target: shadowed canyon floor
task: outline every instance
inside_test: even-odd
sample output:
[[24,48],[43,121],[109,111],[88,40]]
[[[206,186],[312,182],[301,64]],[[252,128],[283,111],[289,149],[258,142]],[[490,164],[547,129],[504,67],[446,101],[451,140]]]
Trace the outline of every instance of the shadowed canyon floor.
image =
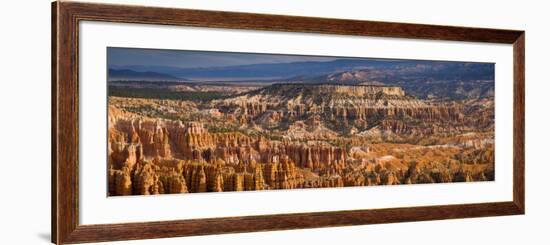
[[[492,97],[447,100],[423,99],[407,95],[400,86],[278,83],[265,86],[250,85],[226,86],[195,86],[179,85],[162,98],[110,92],[108,114],[108,175],[110,196],[284,189],[459,182],[494,180],[494,102]],[[134,90],[147,89],[146,84]]]

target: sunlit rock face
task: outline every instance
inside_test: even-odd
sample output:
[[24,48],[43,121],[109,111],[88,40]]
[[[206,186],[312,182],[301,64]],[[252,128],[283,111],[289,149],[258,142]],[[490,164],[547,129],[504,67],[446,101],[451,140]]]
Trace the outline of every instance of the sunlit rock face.
[[482,99],[454,101],[421,100],[407,95],[401,87],[388,86],[294,84],[277,84],[253,90],[245,90],[228,97],[202,101],[188,101],[110,97],[108,124],[108,159],[109,195],[138,195],[287,189],[453,182],[494,180],[494,104],[492,99]]

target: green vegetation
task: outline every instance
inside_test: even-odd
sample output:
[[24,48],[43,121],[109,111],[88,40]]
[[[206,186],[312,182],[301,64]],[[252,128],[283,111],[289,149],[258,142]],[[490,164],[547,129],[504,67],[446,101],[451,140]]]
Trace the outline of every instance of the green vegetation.
[[219,92],[202,92],[180,91],[175,91],[167,89],[141,88],[129,88],[125,87],[123,88],[110,86],[108,90],[108,95],[111,96],[133,98],[156,99],[163,99],[182,100],[200,102],[210,101],[215,99],[219,99],[227,97],[227,95],[223,93]]

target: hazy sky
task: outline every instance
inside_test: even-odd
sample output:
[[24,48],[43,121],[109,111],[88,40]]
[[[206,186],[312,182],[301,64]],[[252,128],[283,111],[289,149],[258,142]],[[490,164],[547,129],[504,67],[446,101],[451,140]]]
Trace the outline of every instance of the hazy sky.
[[175,50],[148,49],[126,48],[119,48],[109,47],[107,51],[109,66],[124,66],[133,65],[156,66],[169,66],[183,68],[208,67],[215,67],[269,63],[282,63],[308,61],[330,61],[338,58],[332,57],[304,56],[260,54],[221,52],[187,51]]

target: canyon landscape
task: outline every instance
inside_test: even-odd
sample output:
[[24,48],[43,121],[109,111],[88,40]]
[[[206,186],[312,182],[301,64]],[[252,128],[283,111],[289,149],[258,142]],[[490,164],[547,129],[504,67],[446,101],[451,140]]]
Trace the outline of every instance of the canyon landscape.
[[259,191],[304,188],[318,188],[489,181],[494,181],[494,63],[405,60],[192,51],[115,48],[108,48],[108,123],[107,162],[108,196],[117,196],[242,191]]

